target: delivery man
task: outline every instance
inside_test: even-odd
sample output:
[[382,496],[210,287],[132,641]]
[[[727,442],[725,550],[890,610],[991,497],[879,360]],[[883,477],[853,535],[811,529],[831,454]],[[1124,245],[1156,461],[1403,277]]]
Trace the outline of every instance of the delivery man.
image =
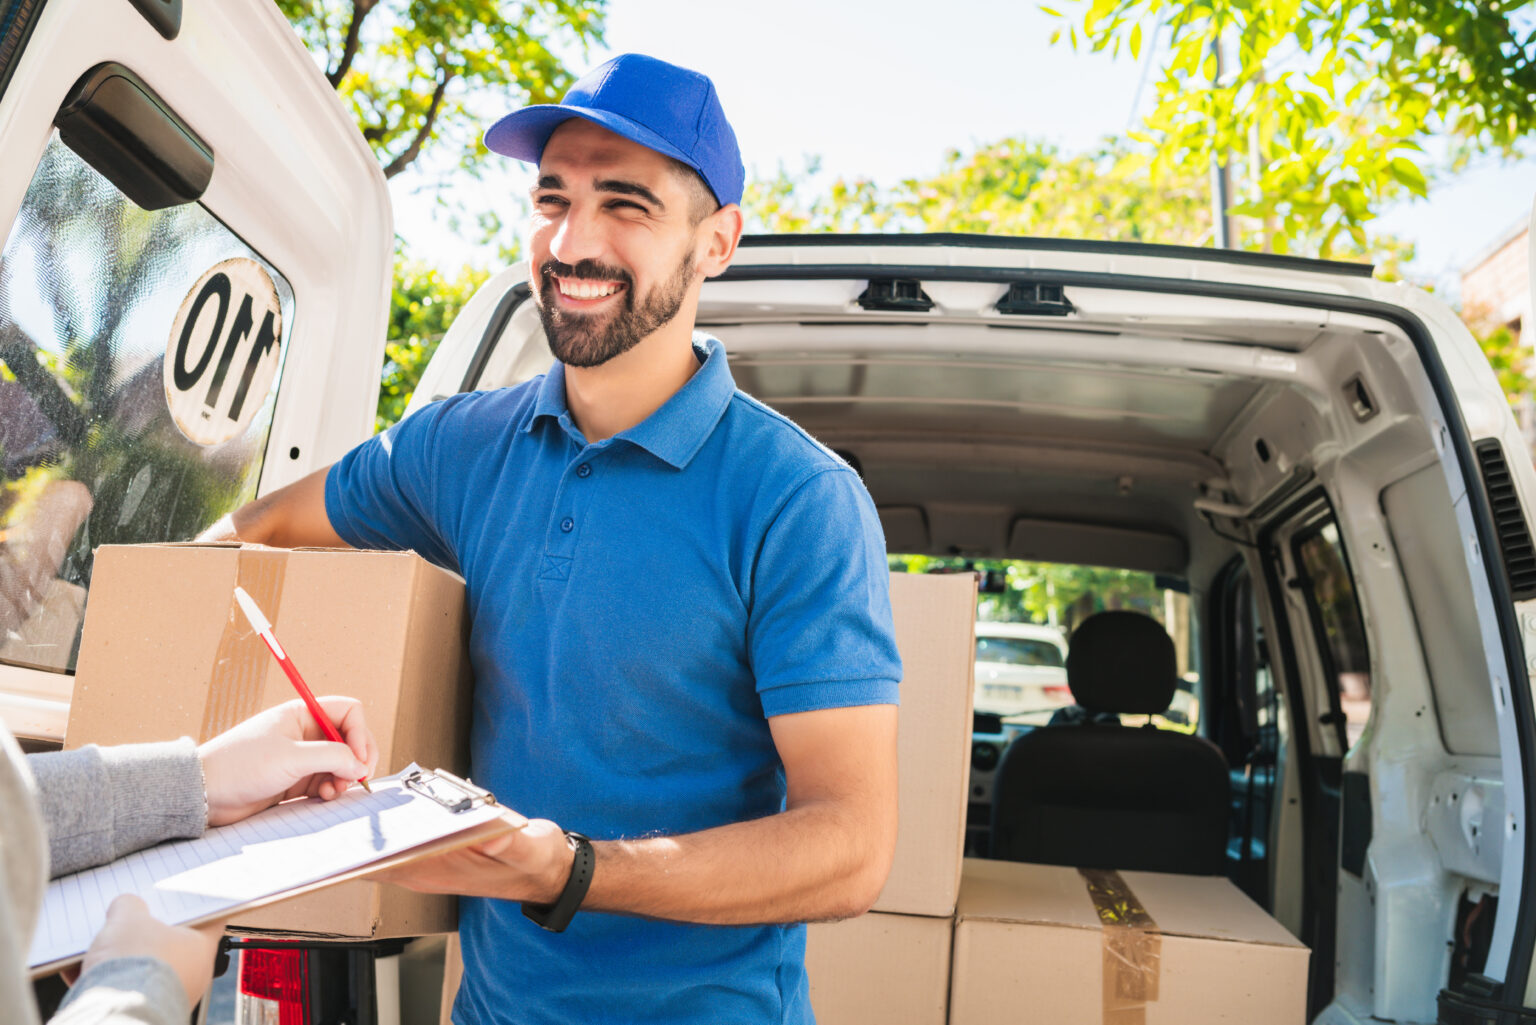
[[457,395],[424,408],[332,466],[240,510],[204,535],[275,544],[410,548],[466,577],[476,680],[471,759],[474,778],[510,807],[542,818],[502,840],[400,871],[394,880],[419,889],[459,894],[465,973],[453,1016],[457,1022],[810,1022],[802,922],[856,916],[872,906],[890,869],[896,831],[896,706],[900,664],[894,644],[883,538],[872,502],[854,471],[788,420],[735,389],[721,342],[693,331],[702,282],[730,265],[742,231],[743,163],[710,79],[649,57],[625,54],[589,73],[559,103],[514,111],[486,134],[490,149],[538,165],[528,246],[533,292],[556,363],[547,374],[516,388]]
[[[41,903],[44,879],[99,865],[166,839],[199,837],[205,828],[239,821],[286,798],[306,795],[329,799],[346,790],[354,779],[373,772],[378,750],[355,698],[319,698],[346,743],[327,742],[302,701],[295,700],[262,712],[199,746],[187,738],[168,743],[127,745],[23,756],[11,733],[0,723],[0,926],[0,1006],[6,1022],[33,1023],[37,1021],[25,959]],[[222,922],[193,928],[170,926],[152,918],[143,900],[125,895],[114,900],[52,1025],[184,1025],[209,983]]]

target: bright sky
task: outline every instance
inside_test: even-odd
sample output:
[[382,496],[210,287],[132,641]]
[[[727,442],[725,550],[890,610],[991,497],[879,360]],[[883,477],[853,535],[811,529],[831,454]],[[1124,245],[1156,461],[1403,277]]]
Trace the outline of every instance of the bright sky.
[[[846,2],[835,0],[779,0],[771,4],[735,0],[611,0],[605,51],[569,60],[577,69],[593,66],[615,53],[641,51],[710,74],[738,136],[749,174],[772,175],[780,164],[799,171],[806,156],[819,156],[826,176],[871,177],[883,184],[935,171],[949,148],[964,149],[1010,135],[1029,135],[1075,151],[1136,124],[1135,103],[1145,60],[1075,52],[1065,43],[1049,46],[1049,36],[1059,22],[1026,0],[949,0],[941,5],[913,0]],[[1529,216],[1536,193],[1536,157],[1509,166],[1493,162],[1435,187],[1429,200],[1403,204],[1378,221],[1379,227],[1418,243],[1414,274],[1454,290],[1455,272],[1514,224]],[[431,215],[431,205],[398,180],[394,187],[397,225],[417,253],[436,262],[487,261],[491,256],[465,245]],[[523,194],[530,179],[515,163],[506,176],[487,183],[488,194]],[[1140,91],[1142,109],[1150,105],[1155,68]]]

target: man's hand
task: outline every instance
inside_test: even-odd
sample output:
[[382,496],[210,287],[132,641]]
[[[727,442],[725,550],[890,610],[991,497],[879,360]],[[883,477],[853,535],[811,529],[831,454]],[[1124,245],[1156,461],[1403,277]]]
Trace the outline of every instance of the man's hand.
[[[891,867],[897,830],[897,757],[898,711],[895,705],[872,705],[787,714],[768,720],[789,783],[785,812],[686,834],[593,842],[596,864],[583,908],[670,920],[728,925],[829,920],[862,915],[877,900]],[[548,904],[554,902],[568,881],[575,857],[555,823],[534,819],[509,834],[461,850],[390,869],[372,877],[418,890]],[[524,822],[520,815],[505,813],[514,825]]]
[[512,831],[471,846],[392,868],[371,877],[422,892],[488,897],[545,904],[556,901],[569,879],[575,857],[560,827],[548,820],[529,820],[508,809],[502,815],[513,827]]
[[151,916],[144,901],[137,896],[124,894],[116,898],[109,907],[104,925],[87,951],[80,969],[82,975],[97,964],[122,957],[153,957],[168,963],[180,980],[187,994],[189,1006],[195,1006],[207,989],[210,982],[219,938],[225,929],[223,922],[194,927],[169,926]]
[[317,699],[345,740],[344,744],[327,741],[302,701],[297,699],[264,711],[199,746],[198,753],[203,765],[211,827],[235,822],[286,799],[301,796],[317,796],[328,800],[347,790],[354,781],[371,773],[379,757],[375,741],[364,721],[360,703],[354,698],[330,696]]

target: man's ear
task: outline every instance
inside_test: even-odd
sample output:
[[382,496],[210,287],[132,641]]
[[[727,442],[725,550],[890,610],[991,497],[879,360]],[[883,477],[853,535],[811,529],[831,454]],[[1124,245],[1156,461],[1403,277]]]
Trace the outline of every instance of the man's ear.
[[701,253],[697,261],[697,268],[705,278],[712,278],[722,273],[731,263],[743,232],[744,220],[740,207],[735,204],[727,204],[706,217],[699,225]]

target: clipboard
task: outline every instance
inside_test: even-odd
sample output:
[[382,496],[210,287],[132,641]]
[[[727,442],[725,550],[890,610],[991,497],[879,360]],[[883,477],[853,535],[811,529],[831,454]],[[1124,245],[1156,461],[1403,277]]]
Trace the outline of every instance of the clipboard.
[[29,954],[29,972],[34,979],[79,962],[104,920],[106,907],[118,894],[135,893],[146,899],[154,916],[173,925],[201,925],[463,847],[521,828],[524,820],[509,818],[490,792],[443,769],[429,771],[413,765],[395,776],[374,780],[373,795],[357,787],[329,802],[311,798],[285,802],[238,823],[208,830],[199,839],[168,842],[124,856],[116,861],[52,880],[45,896]]

